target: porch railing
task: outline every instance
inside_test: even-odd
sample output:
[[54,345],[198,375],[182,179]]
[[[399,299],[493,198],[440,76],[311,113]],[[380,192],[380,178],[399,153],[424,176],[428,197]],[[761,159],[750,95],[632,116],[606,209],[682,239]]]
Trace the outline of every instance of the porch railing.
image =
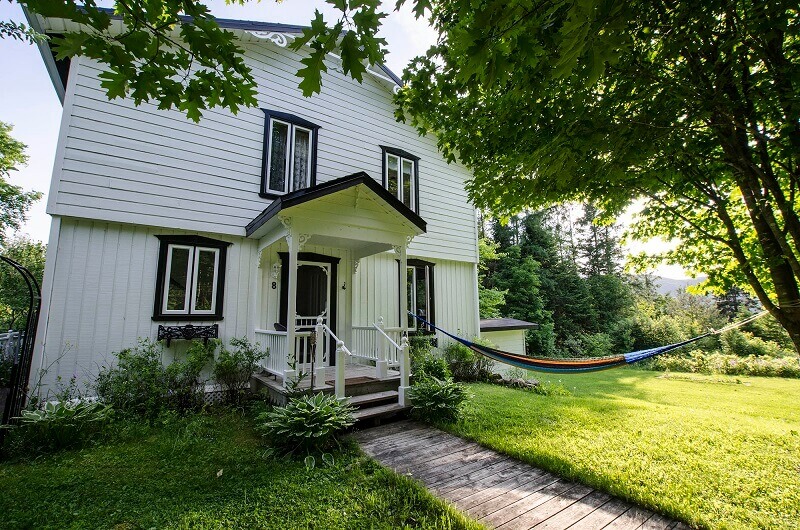
[[264,348],[269,350],[269,356],[261,362],[261,367],[268,372],[279,377],[284,377],[284,372],[287,368],[287,333],[284,331],[278,331],[255,329],[256,341]]
[[351,351],[354,357],[375,361],[385,361],[389,367],[397,367],[400,363],[399,345],[401,342],[404,330],[400,327],[384,327],[380,317],[377,322],[367,326],[354,326]]
[[323,341],[322,347],[314,360],[315,348],[315,332],[311,330],[295,332],[295,343],[296,361],[288,358],[288,340],[286,331],[279,331],[255,329],[256,341],[263,347],[269,349],[270,354],[261,364],[262,368],[272,374],[284,378],[286,370],[293,369],[297,372],[311,373],[313,364],[315,368],[327,366],[329,349],[327,341]]
[[24,333],[19,331],[14,331],[10,330],[6,333],[0,333],[0,360],[11,361],[14,365],[18,362],[23,343]]

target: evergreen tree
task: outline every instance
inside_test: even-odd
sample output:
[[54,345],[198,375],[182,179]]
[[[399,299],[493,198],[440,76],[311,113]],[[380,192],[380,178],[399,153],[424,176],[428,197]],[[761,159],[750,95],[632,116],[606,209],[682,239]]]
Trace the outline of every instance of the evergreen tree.
[[498,245],[492,241],[482,238],[478,240],[479,246],[478,280],[479,298],[479,312],[480,318],[498,318],[503,316],[501,310],[505,303],[505,296],[508,292],[497,289],[491,288],[491,281],[488,275],[491,269],[495,268],[497,260],[504,255],[497,251]]
[[586,202],[583,206],[583,215],[577,220],[577,229],[579,240],[576,246],[579,260],[579,268],[584,277],[589,277],[601,275],[619,275],[622,253],[616,225],[601,224],[600,212],[595,205]]
[[539,329],[530,331],[527,335],[528,350],[539,355],[547,355],[552,353],[554,344],[553,331],[553,325],[550,312],[545,309],[545,304],[539,289],[539,282],[540,265],[530,257],[522,257],[519,246],[511,246],[497,259],[497,266],[492,278],[492,284],[495,289],[505,291],[505,302],[501,309],[502,315],[506,317],[516,318],[539,324]]

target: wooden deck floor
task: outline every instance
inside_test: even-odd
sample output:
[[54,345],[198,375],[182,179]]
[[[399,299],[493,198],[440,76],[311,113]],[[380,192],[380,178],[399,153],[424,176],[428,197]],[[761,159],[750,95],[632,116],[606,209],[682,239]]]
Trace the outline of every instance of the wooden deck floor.
[[686,525],[666,518],[580,484],[574,483],[463,439],[411,421],[402,421],[358,432],[355,436],[365,452],[384,465],[400,473],[412,476],[423,483],[429,490],[489,527],[503,529],[575,529],[656,530],[689,529]]

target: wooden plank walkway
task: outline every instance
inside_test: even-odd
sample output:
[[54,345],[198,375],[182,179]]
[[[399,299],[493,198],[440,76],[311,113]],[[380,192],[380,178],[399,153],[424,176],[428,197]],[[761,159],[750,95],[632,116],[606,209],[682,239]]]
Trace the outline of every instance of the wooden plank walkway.
[[365,452],[383,465],[421,481],[432,493],[446,500],[489,527],[505,530],[523,529],[624,530],[687,530],[687,526],[583,485],[571,482],[471,442],[412,421],[401,421],[358,432],[355,436]]

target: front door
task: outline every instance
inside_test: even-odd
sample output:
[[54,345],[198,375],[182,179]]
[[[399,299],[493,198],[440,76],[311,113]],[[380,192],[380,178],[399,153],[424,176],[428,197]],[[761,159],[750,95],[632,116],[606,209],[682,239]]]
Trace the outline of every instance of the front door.
[[[299,364],[310,365],[314,347],[311,338],[314,334],[317,317],[323,314],[323,321],[336,333],[336,292],[334,288],[336,280],[336,262],[317,261],[306,258],[298,260],[297,279],[296,308],[297,351]],[[288,256],[283,260],[280,313],[280,324],[287,326],[288,278],[285,274],[287,270]],[[333,366],[335,362],[334,356],[330,353],[335,351],[335,345],[332,340],[326,343],[325,353],[326,359],[315,359],[316,366]]]
[[315,319],[320,315],[325,315],[326,321],[330,313],[329,309],[330,287],[330,264],[300,261],[298,265],[298,272],[296,305],[297,317],[302,320],[298,324],[304,327],[310,324],[305,319]]

